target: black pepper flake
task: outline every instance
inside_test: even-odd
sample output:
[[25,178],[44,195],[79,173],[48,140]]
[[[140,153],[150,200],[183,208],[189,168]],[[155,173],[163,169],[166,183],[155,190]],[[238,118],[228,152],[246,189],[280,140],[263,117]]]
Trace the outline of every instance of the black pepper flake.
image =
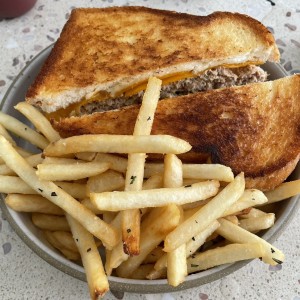
[[253,201],[255,201],[255,198],[252,198]]
[[282,261],[275,258],[272,258],[276,263],[280,264],[284,263]]
[[131,179],[130,184],[133,184],[137,176],[131,176],[130,179]]
[[195,237],[192,237],[192,240],[195,241]]
[[192,186],[193,185],[187,185],[183,187],[188,188]]
[[41,192],[42,192],[44,191],[40,188],[37,189]]
[[24,130],[27,131],[27,127],[25,127]]
[[200,265],[195,264],[191,264],[191,267],[198,267]]
[[91,250],[91,248],[89,248],[88,247],[87,252],[90,252]]
[[262,257],[259,257],[259,260],[262,261]]
[[198,221],[196,219],[195,222],[196,223],[198,224]]
[[150,121],[151,119],[150,115],[147,119],[147,121]]
[[272,247],[271,249],[271,253],[275,253],[275,251]]
[[130,233],[131,231],[131,229],[129,227],[127,230],[127,233]]
[[79,241],[76,237],[76,242],[78,242]]
[[52,191],[51,196],[57,196],[57,195],[54,191],[53,193]]

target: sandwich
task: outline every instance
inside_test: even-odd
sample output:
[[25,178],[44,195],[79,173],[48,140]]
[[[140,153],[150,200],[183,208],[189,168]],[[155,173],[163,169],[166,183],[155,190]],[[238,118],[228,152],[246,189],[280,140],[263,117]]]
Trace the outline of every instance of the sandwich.
[[26,100],[48,114],[49,119],[59,120],[73,116],[79,116],[96,112],[115,109],[140,102],[149,76],[155,76],[163,80],[161,99],[198,92],[209,89],[260,81],[264,81],[268,75],[258,66],[267,61],[279,61],[279,53],[272,34],[259,22],[243,14],[224,12],[217,12],[207,16],[197,16],[142,7],[113,7],[101,9],[74,9],[60,36],[37,78],[27,93]]
[[300,108],[298,104],[300,79],[298,75],[266,83],[267,73],[259,66],[267,61],[275,62],[279,61],[279,53],[272,34],[259,22],[247,16],[236,13],[217,12],[207,16],[196,16],[141,7],[114,7],[102,9],[75,9],[35,81],[27,93],[26,100],[43,111],[63,137],[75,135],[96,133],[115,134],[132,134],[134,123],[148,78],[154,76],[161,78],[163,85],[151,134],[170,134],[187,140],[194,148],[180,159],[187,162],[202,162],[209,157],[213,163],[220,163],[231,167],[235,173],[245,172],[247,187],[269,191],[285,180],[296,166],[300,154],[299,134]]

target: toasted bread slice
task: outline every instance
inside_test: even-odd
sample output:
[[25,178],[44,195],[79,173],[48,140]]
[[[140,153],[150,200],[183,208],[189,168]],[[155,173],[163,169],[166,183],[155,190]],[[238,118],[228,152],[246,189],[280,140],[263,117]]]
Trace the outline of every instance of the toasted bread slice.
[[[215,90],[159,101],[153,126],[152,134],[168,134],[176,136],[188,141],[193,146],[192,151],[182,159],[189,161],[201,161],[204,155],[210,154],[213,163],[220,163],[231,167],[235,174],[245,172],[247,187],[268,190],[272,189],[285,180],[295,167],[299,159],[300,149],[300,75],[295,75],[270,82],[256,83],[238,87],[233,87]],[[139,107],[136,105],[123,108],[123,109],[64,119],[59,122],[54,122],[54,127],[64,136],[92,133],[121,134],[132,134]]]
[[101,9],[74,9],[50,55],[33,85],[29,90],[26,98],[28,102],[37,106],[47,113],[53,112],[71,105],[96,96],[99,100],[116,97],[125,91],[143,83],[152,75],[170,80],[170,75],[181,79],[200,73],[205,70],[219,66],[235,67],[253,64],[261,64],[268,60],[273,61],[278,61],[279,53],[272,35],[261,23],[245,15],[226,12],[217,12],[207,16],[197,16],[142,7],[113,7]]

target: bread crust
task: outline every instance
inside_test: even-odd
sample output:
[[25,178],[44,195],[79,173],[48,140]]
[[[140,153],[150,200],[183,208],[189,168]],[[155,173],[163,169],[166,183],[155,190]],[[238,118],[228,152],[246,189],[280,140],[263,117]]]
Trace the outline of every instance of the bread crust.
[[[235,174],[245,172],[248,187],[269,190],[274,188],[286,179],[295,167],[299,159],[300,149],[300,75],[295,75],[270,82],[250,84],[245,86],[220,89],[159,101],[153,125],[152,134],[168,134],[176,136],[188,141],[193,146],[192,151],[181,158],[186,161],[203,161],[204,155],[210,155],[213,163],[220,163],[231,167]],[[139,106],[135,105],[117,110],[76,117],[66,118],[52,124],[64,137],[89,133],[122,134],[132,134]]]
[[246,63],[250,61],[256,63],[261,63],[267,60],[274,61],[279,60],[279,53],[272,35],[261,23],[245,15],[226,12],[216,12],[207,16],[196,16],[187,14],[141,7],[111,7],[102,9],[90,8],[74,9],[59,38],[35,81],[28,91],[26,100],[47,112],[51,112],[79,101],[84,97],[89,96],[98,91],[105,91],[112,95],[127,87],[147,79],[152,75],[159,76],[186,71],[201,72],[204,68],[212,67],[226,63]]

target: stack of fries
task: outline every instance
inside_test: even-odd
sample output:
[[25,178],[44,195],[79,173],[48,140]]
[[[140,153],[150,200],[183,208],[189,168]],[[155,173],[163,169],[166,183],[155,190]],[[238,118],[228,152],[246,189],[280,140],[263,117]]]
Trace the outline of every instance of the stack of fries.
[[[109,288],[107,274],[134,279],[153,279],[166,278],[171,286],[179,286],[188,274],[236,261],[258,258],[270,265],[282,264],[284,253],[254,234],[272,226],[276,216],[254,207],[285,199],[300,192],[300,181],[284,183],[273,191],[266,193],[254,189],[246,190],[243,172],[235,177],[229,167],[213,164],[183,164],[177,155],[188,151],[192,148],[186,141],[170,136],[150,135],[156,107],[160,92],[161,80],[150,77],[132,136],[86,135],[62,139],[42,114],[27,103],[19,103],[15,108],[27,117],[35,127],[36,131],[10,116],[0,113],[0,192],[7,194],[5,201],[9,207],[19,212],[31,213],[33,223],[42,230],[48,242],[70,260],[81,261],[84,266],[92,300],[102,296]],[[34,154],[18,148],[8,130],[42,149],[42,153]],[[156,163],[145,162],[147,153],[164,153],[164,161]],[[106,252],[104,268],[99,253],[102,248]],[[128,154],[127,158],[115,154]]]

